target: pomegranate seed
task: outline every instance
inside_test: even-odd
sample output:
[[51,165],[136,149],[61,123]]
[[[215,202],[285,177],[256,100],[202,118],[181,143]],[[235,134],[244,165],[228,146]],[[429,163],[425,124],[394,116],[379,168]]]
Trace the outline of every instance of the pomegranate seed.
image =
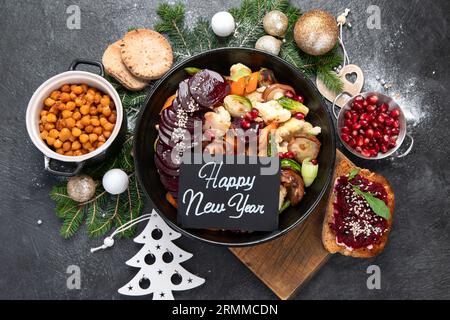
[[386,112],[389,108],[388,104],[384,103],[379,107],[381,113],[382,112]]
[[371,124],[372,128],[376,128],[375,129],[379,127],[379,123],[377,121],[373,121]]
[[362,103],[364,100],[365,99],[361,96],[357,96],[354,98],[354,102],[357,102]]
[[359,146],[363,146],[364,144],[364,138],[362,136],[358,136],[357,139],[356,144]]
[[400,114],[400,110],[398,109],[393,109],[392,111],[391,109],[390,116],[393,118],[398,118]]
[[361,124],[359,123],[354,123],[352,127],[354,130],[359,130],[361,128]]
[[303,96],[299,95],[297,95],[296,97],[295,95],[295,100],[303,104],[304,102],[304,100]]
[[254,120],[256,118],[259,116],[259,110],[255,108],[254,108],[251,110],[251,114]]
[[279,151],[278,156],[281,160],[282,159],[284,158],[284,153],[280,152]]
[[251,124],[248,120],[243,119],[240,124],[242,125],[240,126],[244,129],[246,129],[250,128]]
[[293,159],[295,156],[295,154],[291,151],[289,151],[285,153],[284,157],[289,159]]
[[295,96],[294,92],[293,92],[289,90],[287,90],[286,92],[285,90],[284,96],[291,99],[295,98]]
[[382,153],[385,153],[389,150],[388,149],[386,145],[381,145],[380,149]]
[[346,111],[344,114],[344,118],[346,119],[350,119],[352,117],[352,113],[350,111]]
[[368,146],[370,142],[370,139],[366,137],[365,139],[364,137],[364,145]]
[[374,138],[378,139],[382,137],[382,135],[380,131],[381,130],[375,130],[373,136]]
[[392,128],[391,133],[393,135],[398,135],[399,133],[399,128]]
[[376,105],[377,104],[379,99],[378,100],[378,96],[374,95],[370,95],[372,96],[368,96],[366,99],[368,103],[372,105]]
[[356,110],[362,110],[363,108],[363,104],[359,102],[354,102],[353,104],[353,108]]
[[368,126],[368,122],[365,120],[360,120],[360,122],[359,122],[362,127],[367,127]]
[[369,104],[367,100],[364,100],[362,103],[363,107],[367,107],[368,105]]
[[392,126],[394,121],[392,118],[388,117],[389,118],[385,118],[385,125],[388,126]]
[[344,121],[345,126],[350,127],[352,127],[353,123],[351,120],[352,119],[348,119]]
[[354,147],[355,145],[355,140],[353,138],[349,138],[351,139],[346,143],[351,147]]
[[374,130],[370,128],[365,131],[365,136],[369,138],[372,138],[374,135]]
[[343,133],[348,134],[350,131],[351,130],[347,127],[345,126],[341,128],[341,133]]
[[400,122],[399,124],[399,120],[395,120],[393,123],[393,125],[395,128],[399,128]]
[[385,118],[380,114],[377,118],[377,121],[380,123],[384,123]]
[[317,159],[313,159],[310,161],[313,165],[317,165],[318,162]]
[[387,127],[386,126],[383,130],[383,133],[390,136],[391,134],[391,129]]
[[299,120],[303,120],[305,117],[305,115],[303,113],[299,112],[297,113],[296,114],[295,112],[294,117]]
[[348,142],[350,140],[350,136],[348,134],[344,133],[342,133],[341,137],[344,142]]
[[370,150],[364,149],[363,149],[361,153],[363,156],[367,157],[371,157],[372,154]]
[[377,108],[373,105],[368,105],[366,108],[367,112],[371,113],[375,111],[376,109]]
[[246,114],[245,112],[244,119],[248,121],[252,121],[253,120],[253,116],[252,116],[251,112],[247,112]]
[[362,148],[359,146],[358,146],[354,149],[359,153],[361,153],[362,152]]
[[389,135],[385,134],[384,136],[383,134],[382,140],[383,138],[383,142],[388,143],[389,141]]
[[353,115],[351,121],[352,119],[352,123],[356,123],[357,122],[359,117],[357,116],[359,115]]
[[397,136],[392,136],[389,140],[389,144],[390,146],[394,146],[394,147],[396,146]]
[[355,137],[358,136],[358,131],[357,130],[353,130],[351,134],[353,134],[351,135]]

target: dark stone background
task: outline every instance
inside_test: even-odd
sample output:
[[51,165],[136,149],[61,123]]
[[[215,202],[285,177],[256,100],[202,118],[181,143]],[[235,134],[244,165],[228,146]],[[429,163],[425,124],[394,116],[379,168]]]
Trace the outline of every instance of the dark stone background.
[[[417,140],[412,154],[403,159],[368,162],[353,159],[359,165],[375,170],[388,178],[396,192],[396,214],[394,228],[385,252],[375,259],[357,260],[339,256],[334,256],[299,293],[297,299],[450,298],[450,281],[449,142],[448,90],[450,86],[449,45],[449,1],[296,1],[304,10],[319,7],[338,15],[347,7],[352,10],[349,19],[354,27],[344,32],[351,60],[363,68],[366,77],[365,90],[383,90],[376,78],[380,77],[393,86],[389,91],[405,109],[410,120],[409,130]],[[123,35],[130,26],[151,27],[155,21],[156,1],[141,0],[107,1],[70,0],[64,1],[0,0],[0,95],[1,99],[0,170],[0,298],[65,299],[120,299],[117,289],[134,276],[136,270],[123,264],[141,248],[130,240],[117,241],[114,249],[91,255],[88,248],[99,245],[100,239],[89,240],[82,230],[70,240],[63,240],[58,234],[60,223],[54,213],[54,204],[47,195],[57,179],[43,171],[43,158],[27,137],[24,117],[27,104],[33,92],[44,80],[65,70],[72,59],[79,57],[100,59],[106,46]],[[275,295],[225,248],[214,247],[184,237],[176,242],[183,248],[194,253],[194,257],[183,264],[187,269],[206,278],[206,284],[194,290],[174,293],[177,299],[276,299]],[[209,18],[216,12],[239,4],[239,0],[229,1],[191,1],[187,3],[188,22],[200,15]],[[78,4],[82,11],[81,30],[69,30],[66,26],[66,7],[71,4]],[[381,290],[368,290],[366,286],[366,269],[371,263],[380,266],[382,274]],[[82,290],[66,289],[66,268],[73,264],[80,266],[82,274]],[[369,30],[366,26],[367,8],[371,3],[381,6],[382,30]],[[36,223],[42,218],[42,226]]]

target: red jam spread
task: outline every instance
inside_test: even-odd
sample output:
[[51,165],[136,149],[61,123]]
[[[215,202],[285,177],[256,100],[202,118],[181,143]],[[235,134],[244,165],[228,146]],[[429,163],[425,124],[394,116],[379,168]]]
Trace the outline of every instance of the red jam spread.
[[388,226],[387,221],[382,217],[377,215],[370,207],[366,200],[361,196],[356,194],[352,186],[359,186],[361,191],[368,192],[388,204],[387,193],[381,184],[372,182],[357,174],[349,183],[348,176],[342,176],[338,178],[335,183],[334,190],[336,200],[334,204],[334,222],[330,224],[331,229],[335,232],[337,244],[353,249],[357,249],[365,247],[369,248],[378,243],[383,234],[385,233]]

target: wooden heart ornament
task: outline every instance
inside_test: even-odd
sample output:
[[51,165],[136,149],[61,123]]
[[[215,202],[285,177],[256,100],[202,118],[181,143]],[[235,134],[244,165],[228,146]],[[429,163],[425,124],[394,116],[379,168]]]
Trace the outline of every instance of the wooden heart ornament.
[[[346,92],[352,96],[352,97],[361,93],[364,83],[364,76],[363,72],[359,66],[353,64],[349,64],[342,68],[338,75],[343,83],[343,92]],[[332,102],[336,98],[337,94],[331,91],[326,87],[322,81],[316,78],[316,85],[319,91],[323,97]],[[350,97],[346,95],[342,95],[337,101],[336,103],[339,107],[343,107]],[[353,82],[350,77],[354,75],[355,77]]]

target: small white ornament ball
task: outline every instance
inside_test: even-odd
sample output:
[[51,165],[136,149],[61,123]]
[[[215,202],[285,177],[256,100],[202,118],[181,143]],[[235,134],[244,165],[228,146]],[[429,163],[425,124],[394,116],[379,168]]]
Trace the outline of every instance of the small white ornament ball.
[[215,34],[220,37],[226,37],[230,35],[234,32],[235,28],[235,22],[233,17],[230,13],[225,11],[223,11],[216,13],[212,18],[211,22],[211,26]]
[[108,171],[107,171],[103,177],[102,182],[104,189],[109,193],[114,195],[123,193],[123,192],[127,190],[129,182],[128,176],[123,170],[119,169],[112,169]]
[[268,52],[275,55],[278,55],[280,51],[281,47],[282,41],[272,36],[266,35],[258,39],[255,45],[255,48],[261,50]]
[[263,25],[265,32],[272,36],[279,37],[284,37],[286,33],[288,26],[288,19],[286,15],[282,12],[278,10],[274,10],[269,12],[264,16],[263,21]]

